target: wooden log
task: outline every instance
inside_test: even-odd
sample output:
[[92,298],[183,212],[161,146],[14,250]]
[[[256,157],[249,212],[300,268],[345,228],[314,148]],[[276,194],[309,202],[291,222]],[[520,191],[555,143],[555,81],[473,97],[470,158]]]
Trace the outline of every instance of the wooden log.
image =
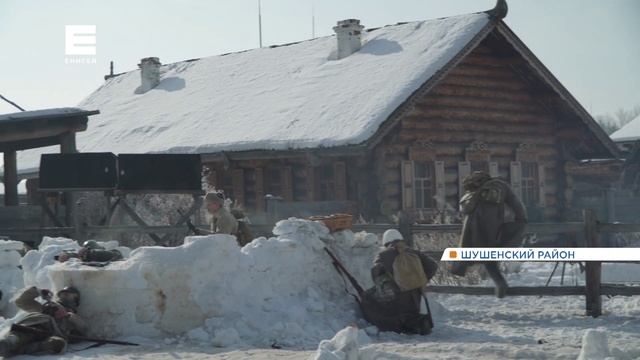
[[499,122],[494,122],[482,121],[482,122],[467,120],[443,120],[436,121],[429,119],[413,117],[402,123],[404,129],[431,129],[449,131],[463,131],[474,132],[478,134],[486,133],[499,134],[535,134],[547,136],[552,136],[554,130],[551,123],[526,124],[499,124]]
[[[76,196],[74,192],[68,191],[64,193],[65,205],[65,218],[67,224],[74,224],[78,229],[80,224],[74,223],[74,219],[78,219],[74,215],[76,212]],[[75,153],[77,152],[76,141],[76,137],[74,132],[69,132],[71,133],[66,133],[60,137],[60,152],[64,154]]]
[[466,86],[471,86],[490,89],[513,90],[523,90],[528,88],[529,86],[522,81],[518,80],[498,79],[498,78],[479,76],[473,76],[447,75],[442,81],[443,84]]
[[501,99],[490,99],[479,97],[463,96],[429,95],[417,103],[426,105],[427,106],[450,106],[455,107],[459,106],[466,107],[482,108],[500,110],[523,111],[533,113],[544,113],[547,111],[538,104],[532,101],[522,102],[524,101],[513,101]]
[[506,66],[517,64],[521,64],[524,60],[522,58],[517,56],[509,57],[499,57],[485,54],[477,53],[472,53],[467,56],[462,63],[465,64],[474,64],[502,68]]
[[631,233],[640,232],[640,224],[636,224],[614,223],[598,223],[597,226],[597,231],[601,233]]
[[499,110],[495,110],[480,108],[456,106],[457,107],[435,105],[429,106],[416,104],[415,109],[411,115],[417,115],[426,118],[440,118],[448,120],[462,120],[503,121],[510,125],[515,123],[532,124],[553,124],[553,119],[545,114],[516,111]]
[[537,99],[533,97],[530,93],[524,90],[515,90],[489,89],[459,85],[444,84],[440,84],[430,92],[430,95],[468,96],[489,99],[516,101],[525,102],[537,102]]
[[[600,286],[601,286],[601,262],[587,261],[585,266],[586,312],[587,316],[597,317],[601,315],[602,309]],[[585,230],[585,243],[586,247],[599,247],[599,238],[596,215],[594,210],[589,209],[583,210],[583,217]]]
[[[471,143],[479,138],[478,134],[472,132],[432,130],[430,131],[416,131],[410,132],[402,132],[399,137],[399,141],[410,142],[414,142],[418,140],[453,142],[464,142]],[[552,138],[521,134],[517,136],[510,136],[491,134],[482,134],[481,139],[490,144],[510,144],[516,146],[521,143],[528,143],[536,145],[554,145],[556,139]]]
[[477,76],[494,78],[499,79],[505,79],[513,81],[522,81],[515,72],[510,69],[506,67],[498,67],[475,64],[467,63],[462,63],[450,70],[449,74],[453,75],[466,76]]
[[[578,286],[534,286],[530,287],[507,287],[506,296],[560,296],[581,295],[585,295],[585,288]],[[441,293],[452,294],[475,295],[490,295],[495,296],[495,289],[491,287],[457,286],[427,286],[426,291],[428,293]]]
[[[586,294],[585,288],[580,286],[535,286],[531,287],[508,287],[506,294],[508,296],[570,296],[574,295],[581,296]],[[495,295],[493,287],[454,286],[443,286],[435,285],[426,287],[426,293],[440,293],[453,294],[476,295]],[[613,296],[629,296],[640,295],[640,286],[612,285],[608,285],[602,284],[601,289],[602,295]]]

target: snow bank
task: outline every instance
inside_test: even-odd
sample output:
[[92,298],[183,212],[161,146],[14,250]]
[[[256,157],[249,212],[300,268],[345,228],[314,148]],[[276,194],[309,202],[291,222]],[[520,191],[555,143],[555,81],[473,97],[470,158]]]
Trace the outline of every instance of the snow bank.
[[[20,262],[24,272],[24,286],[35,286],[42,288],[57,289],[51,280],[49,270],[54,267],[61,268],[80,262],[76,259],[71,259],[65,264],[61,264],[56,261],[54,257],[64,251],[79,251],[80,245],[74,240],[61,237],[44,237],[37,250],[32,250],[26,253]],[[116,249],[120,251],[125,259],[130,255],[131,249],[119,245],[117,241],[112,240],[103,242],[99,240],[97,243],[108,250]]]
[[608,358],[610,353],[607,336],[605,332],[591,329],[585,331],[582,340],[582,347],[577,360],[602,360]]
[[23,249],[23,242],[0,240],[0,291],[2,291],[2,299],[0,299],[0,316],[9,318],[8,317],[14,316],[17,310],[10,300],[18,290],[22,289],[24,285],[22,271],[19,267],[21,256],[19,252]]
[[54,252],[75,247],[63,239],[48,239],[43,249],[25,257],[30,281],[40,284],[50,280],[54,289],[69,285],[77,286],[83,295],[79,312],[91,325],[93,335],[111,337],[137,335],[151,337],[168,337],[185,336],[191,341],[219,346],[231,346],[240,343],[266,347],[274,343],[286,346],[302,346],[316,344],[321,339],[330,337],[345,326],[359,322],[356,303],[344,290],[344,284],[323,249],[329,244],[364,287],[371,286],[369,270],[378,245],[375,235],[345,231],[331,235],[324,225],[306,220],[291,219],[278,222],[273,232],[277,237],[256,239],[241,249],[231,235],[219,235],[186,237],[184,245],[175,248],[143,247],[132,251],[129,259],[101,268],[86,267],[79,263],[49,264]]
[[371,340],[364,330],[359,330],[354,326],[349,326],[339,331],[332,339],[321,341],[315,354],[310,357],[309,360],[403,360],[410,360],[415,358],[378,350],[375,346],[370,346]]
[[[361,334],[356,327],[350,326],[340,331],[330,340],[324,340],[319,344],[317,354],[312,358],[315,360],[360,360],[359,351],[359,335]],[[363,338],[368,339],[364,333]]]

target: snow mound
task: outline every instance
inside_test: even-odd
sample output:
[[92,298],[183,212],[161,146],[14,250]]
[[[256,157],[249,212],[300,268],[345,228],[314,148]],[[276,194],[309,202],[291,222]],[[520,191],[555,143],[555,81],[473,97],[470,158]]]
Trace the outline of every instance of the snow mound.
[[[74,240],[62,237],[47,237],[45,236],[42,241],[37,250],[31,250],[22,258],[21,263],[24,273],[24,286],[35,286],[42,288],[56,289],[49,275],[49,269],[54,267],[63,268],[71,264],[79,261],[75,259],[71,259],[67,264],[61,264],[56,261],[54,257],[64,251],[76,251],[80,249],[80,245]],[[131,249],[119,245],[117,241],[112,240],[103,242],[101,241],[96,242],[101,246],[108,250],[116,249],[120,251],[125,259],[129,256]]]
[[0,240],[0,290],[2,293],[2,297],[0,300],[0,316],[5,317],[11,317],[18,311],[10,301],[17,291],[24,287],[22,270],[19,268],[21,256],[18,251],[22,250],[23,246],[22,242],[6,240]]
[[360,330],[354,326],[349,326],[336,333],[332,339],[321,341],[315,354],[310,357],[309,360],[403,360],[410,360],[416,358],[383,352],[378,350],[372,346],[367,346],[371,344],[371,340],[364,330]]
[[582,340],[582,348],[577,360],[602,360],[608,358],[610,354],[609,349],[607,336],[605,332],[592,329],[585,330]]
[[313,360],[359,360],[359,345],[358,338],[359,332],[357,328],[350,326],[340,331],[330,340],[324,340],[319,344],[317,353]]
[[46,247],[26,256],[22,264],[28,264],[29,277],[37,282],[51,281],[53,290],[70,284],[80,289],[83,298],[78,313],[91,324],[92,335],[111,337],[125,336],[168,337],[184,336],[190,341],[224,347],[240,344],[269,346],[275,343],[284,346],[309,346],[329,337],[346,326],[360,321],[356,302],[345,292],[344,283],[333,267],[323,248],[329,246],[364,287],[372,286],[369,271],[378,243],[376,236],[364,233],[354,234],[348,230],[332,234],[320,223],[292,218],[278,223],[273,231],[278,237],[256,239],[242,248],[238,247],[234,237],[227,235],[195,236],[185,238],[184,245],[175,248],[145,247],[135,249],[127,260],[113,263],[104,268],[92,268],[76,262],[51,265],[48,259],[62,249],[74,248],[73,244],[61,239],[48,239]]

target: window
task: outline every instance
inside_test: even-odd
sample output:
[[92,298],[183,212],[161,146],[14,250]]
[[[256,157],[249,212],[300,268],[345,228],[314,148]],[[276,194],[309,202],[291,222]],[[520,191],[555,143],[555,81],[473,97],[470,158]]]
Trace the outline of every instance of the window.
[[323,201],[332,200],[334,199],[334,195],[336,190],[335,183],[334,169],[333,164],[329,164],[317,168],[316,172],[318,181],[317,190],[318,188],[317,200]]
[[538,167],[537,163],[533,162],[521,162],[521,186],[522,200],[525,205],[529,206],[538,205],[538,194],[539,190],[538,183]]
[[478,171],[490,172],[489,171],[489,163],[485,161],[470,161],[470,168],[471,172]]
[[432,163],[422,163],[416,162],[414,165],[414,190],[415,208],[436,208],[435,199],[435,189],[434,182],[435,184],[434,168]]
[[278,168],[266,168],[265,170],[266,194],[277,196],[283,196],[282,185],[283,185],[282,180],[282,169]]

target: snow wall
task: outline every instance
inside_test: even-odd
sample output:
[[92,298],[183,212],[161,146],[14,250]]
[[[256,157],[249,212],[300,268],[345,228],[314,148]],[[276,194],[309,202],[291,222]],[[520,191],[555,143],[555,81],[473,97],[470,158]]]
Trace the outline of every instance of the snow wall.
[[182,247],[143,247],[132,251],[129,258],[102,268],[94,268],[75,262],[63,264],[50,264],[48,259],[64,248],[77,246],[58,239],[49,239],[40,250],[28,253],[23,260],[26,286],[32,284],[56,290],[68,285],[76,286],[81,291],[82,299],[79,314],[90,323],[91,335],[108,337],[131,336],[160,337],[169,338],[185,334],[189,339],[218,346],[228,346],[238,343],[266,346],[276,343],[287,346],[301,346],[315,344],[321,339],[330,338],[339,330],[350,324],[358,324],[357,305],[352,297],[345,293],[344,283],[323,248],[329,246],[365,288],[372,285],[369,270],[379,243],[376,235],[362,232],[355,234],[348,230],[331,234],[323,224],[305,220],[290,219],[281,221],[275,226],[273,238],[259,238],[242,248],[238,247],[234,237],[227,235],[197,236],[187,237]]
[[17,310],[15,306],[10,300],[16,292],[23,288],[23,274],[22,270],[18,268],[21,260],[20,252],[24,246],[21,242],[15,241],[0,240],[0,290],[2,294],[0,301],[0,319],[3,317],[10,317],[16,314]]

